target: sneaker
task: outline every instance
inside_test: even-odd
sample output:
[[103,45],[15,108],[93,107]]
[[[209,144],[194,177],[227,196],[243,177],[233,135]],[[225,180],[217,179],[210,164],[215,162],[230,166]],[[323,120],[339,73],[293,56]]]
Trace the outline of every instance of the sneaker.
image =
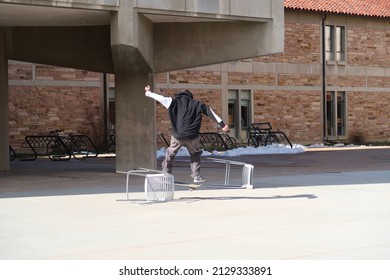
[[197,176],[195,176],[193,181],[195,182],[193,183],[200,183],[205,182],[205,179],[199,175]]

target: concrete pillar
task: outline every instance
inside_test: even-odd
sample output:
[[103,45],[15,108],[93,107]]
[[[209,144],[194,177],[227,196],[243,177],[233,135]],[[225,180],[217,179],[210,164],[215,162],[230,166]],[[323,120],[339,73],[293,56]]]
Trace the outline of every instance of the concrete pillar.
[[144,17],[139,15],[134,9],[132,1],[120,0],[120,5],[118,13],[112,14],[111,23],[111,49],[113,62],[115,71],[116,103],[116,167],[117,171],[126,171],[140,167],[156,169],[156,143],[155,120],[155,101],[144,96],[144,88],[146,84],[153,86],[153,71],[150,65],[153,57],[153,24]]
[[116,93],[116,171],[127,171],[132,169],[136,169],[140,167],[156,169],[156,143],[155,120],[155,101],[144,96],[144,88],[146,84],[153,85],[153,75],[147,72],[137,71],[138,72],[117,73],[115,77]]
[[6,171],[10,169],[9,160],[9,125],[8,106],[9,108],[8,99],[8,62],[6,52],[6,42],[5,33],[4,29],[0,28],[0,171]]

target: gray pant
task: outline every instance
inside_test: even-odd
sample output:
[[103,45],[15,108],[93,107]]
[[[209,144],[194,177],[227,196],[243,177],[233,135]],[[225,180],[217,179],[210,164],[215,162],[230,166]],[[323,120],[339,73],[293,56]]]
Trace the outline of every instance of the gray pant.
[[191,159],[190,168],[191,166],[191,177],[195,177],[200,175],[200,167],[201,157],[202,151],[200,145],[199,136],[193,139],[186,139],[178,140],[173,136],[171,136],[171,140],[170,145],[166,150],[166,155],[164,160],[162,163],[162,170],[167,173],[171,174],[172,172],[174,159],[177,153],[182,146],[186,147],[190,153]]

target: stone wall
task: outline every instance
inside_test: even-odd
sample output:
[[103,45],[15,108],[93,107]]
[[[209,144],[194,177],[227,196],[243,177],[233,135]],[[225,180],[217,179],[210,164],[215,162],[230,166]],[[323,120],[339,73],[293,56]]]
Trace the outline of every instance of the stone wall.
[[[321,15],[287,12],[285,24],[285,52],[269,56],[215,65],[155,74],[155,92],[169,96],[186,89],[190,90],[196,98],[209,104],[223,119],[227,121],[227,97],[229,89],[240,89],[251,90],[253,94],[253,122],[270,121],[273,127],[286,133],[293,143],[317,143],[323,141],[322,112]],[[9,68],[10,90],[10,143],[14,146],[20,145],[25,135],[31,134],[44,133],[53,128],[63,129],[93,135],[94,131],[93,127],[100,123],[101,99],[101,74],[66,68],[11,62]],[[326,80],[327,90],[336,91],[345,91],[347,95],[347,135],[361,133],[367,141],[390,142],[389,114],[390,90],[390,27],[384,21],[361,17],[357,18],[338,16],[329,16],[327,20],[329,24],[344,24],[347,30],[347,60],[343,65],[326,65]],[[169,141],[171,127],[166,109],[157,103],[157,133],[163,133]],[[215,124],[205,116],[202,131],[216,131]],[[109,84],[115,86],[115,76],[109,75]],[[162,142],[157,146],[165,146]]]
[[[177,91],[182,89],[195,87],[211,94],[218,94],[210,88],[220,89],[221,103],[214,102],[213,106],[219,106],[226,119],[227,95],[229,89],[248,89],[253,91],[253,122],[270,121],[274,128],[283,130],[294,143],[314,143],[323,141],[322,116],[323,103],[322,98],[321,30],[322,16],[318,14],[288,12],[286,16],[285,29],[285,49],[283,53],[211,67],[198,68],[166,74],[163,79],[157,81],[161,89],[174,87]],[[384,20],[338,16],[328,16],[326,24],[347,26],[347,62],[338,64],[326,64],[326,83],[327,91],[343,91],[347,93],[347,132],[345,137],[340,137],[339,141],[349,141],[350,134],[361,133],[368,142],[390,142],[389,129],[386,123],[390,116],[386,111],[390,98],[390,27]],[[161,131],[168,131],[166,123],[160,122],[158,126]],[[202,83],[198,82],[202,76]]]
[[284,132],[293,143],[312,143],[320,140],[319,136],[321,135],[321,104],[319,92],[313,91],[290,91],[286,92],[282,91],[268,91],[260,90],[254,92],[254,122],[271,122],[272,127],[276,130],[280,130]]
[[[51,130],[58,129],[63,130],[67,133],[78,133],[85,134],[94,139],[99,129],[101,118],[100,112],[101,108],[100,100],[101,96],[101,90],[100,86],[87,86],[84,81],[93,81],[100,85],[100,74],[72,69],[40,65],[36,65],[21,63],[11,63],[10,68],[9,75],[12,82],[9,88],[9,124],[10,144],[17,150],[23,143],[24,137],[28,135],[37,135],[48,134]],[[77,86],[77,81],[82,81],[83,86]],[[52,81],[59,81],[53,84]]]
[[389,28],[385,29],[375,28],[375,29],[356,27],[348,29],[348,55],[347,53],[348,61],[348,65],[369,66],[373,66],[388,67],[390,64],[390,53],[389,49],[390,39],[390,32]]
[[374,139],[378,141],[386,142],[390,141],[389,107],[390,105],[390,92],[351,92],[348,96],[348,118],[349,134],[359,134],[367,140]]

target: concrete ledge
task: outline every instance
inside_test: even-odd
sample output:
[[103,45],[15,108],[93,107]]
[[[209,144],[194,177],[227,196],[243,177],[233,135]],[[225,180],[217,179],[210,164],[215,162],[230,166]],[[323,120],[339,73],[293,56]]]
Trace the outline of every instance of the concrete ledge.
[[99,10],[109,10],[114,11],[118,10],[119,4],[119,0],[57,0],[53,1],[41,0],[0,0],[0,4],[2,2],[8,3],[28,5],[35,6],[60,7],[75,8],[79,8]]

